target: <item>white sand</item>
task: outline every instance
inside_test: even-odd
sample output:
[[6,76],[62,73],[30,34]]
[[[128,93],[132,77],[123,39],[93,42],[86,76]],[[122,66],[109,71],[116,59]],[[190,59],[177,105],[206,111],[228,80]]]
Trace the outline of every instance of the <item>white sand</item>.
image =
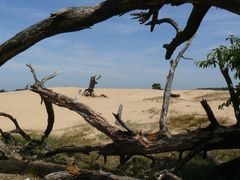
[[[78,100],[86,104],[99,113],[109,121],[113,122],[115,121],[112,113],[117,111],[119,104],[123,104],[123,120],[136,124],[158,122],[159,117],[159,113],[161,109],[163,91],[147,89],[96,89],[95,92],[97,95],[104,94],[109,98],[95,98],[80,96]],[[34,130],[44,130],[47,124],[47,116],[44,105],[40,104],[40,96],[30,91],[19,91],[17,92],[0,93],[0,101],[1,107],[0,111],[8,113],[12,115],[16,118],[23,129]],[[172,93],[178,93],[182,96],[179,98],[172,98],[169,112],[169,116],[177,116],[187,114],[192,114],[201,116],[206,114],[205,113],[200,103],[202,97],[209,99],[209,103],[217,117],[218,118],[224,118],[229,119],[229,123],[235,123],[232,107],[219,111],[217,106],[229,97],[227,91],[199,90],[179,90]],[[83,119],[79,115],[74,112],[64,108],[54,106],[55,114],[55,121],[54,130],[56,131],[62,129],[79,125],[85,123]],[[61,93],[73,98],[77,95],[79,88],[74,88],[69,87],[65,88],[52,88],[53,90]],[[7,119],[0,116],[0,128],[4,130],[10,130],[15,126]]]

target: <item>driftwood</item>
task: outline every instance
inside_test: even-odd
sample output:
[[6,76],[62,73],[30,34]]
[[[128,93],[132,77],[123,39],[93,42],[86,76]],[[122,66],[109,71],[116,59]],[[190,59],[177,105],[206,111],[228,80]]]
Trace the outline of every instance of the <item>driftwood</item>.
[[170,96],[174,98],[177,98],[181,96],[182,95],[178,94],[171,93]]

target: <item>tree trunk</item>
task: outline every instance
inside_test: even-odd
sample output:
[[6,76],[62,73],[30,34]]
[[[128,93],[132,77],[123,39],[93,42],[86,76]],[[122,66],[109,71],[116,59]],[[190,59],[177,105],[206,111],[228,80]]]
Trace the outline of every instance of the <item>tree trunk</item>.
[[167,117],[169,106],[170,99],[171,95],[171,90],[173,81],[176,68],[180,60],[185,52],[191,44],[192,40],[195,37],[192,37],[186,44],[182,50],[179,53],[176,59],[170,61],[170,68],[166,83],[164,91],[163,100],[162,108],[160,118],[159,125],[160,123],[160,131],[166,132],[167,130],[168,132],[167,123]]
[[228,72],[228,69],[221,66],[219,66],[222,74],[223,74],[224,77],[227,84],[231,100],[233,105],[235,116],[237,120],[237,125],[240,125],[240,115],[239,98],[237,94],[234,89],[234,86]]
[[84,93],[82,93],[86,96],[92,96],[94,91],[95,86],[98,82],[96,81],[101,78],[101,76],[100,74],[97,78],[96,74],[95,76],[91,76],[88,89],[85,89]]

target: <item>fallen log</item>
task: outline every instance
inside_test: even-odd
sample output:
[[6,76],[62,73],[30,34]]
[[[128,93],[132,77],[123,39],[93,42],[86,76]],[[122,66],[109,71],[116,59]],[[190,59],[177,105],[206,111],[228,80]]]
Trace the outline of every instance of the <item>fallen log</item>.
[[137,180],[137,179],[125,176],[118,176],[111,173],[100,170],[99,171],[93,170],[85,170],[79,169],[79,171],[78,172],[73,174],[74,173],[70,173],[67,171],[61,171],[52,173],[44,177],[46,178],[43,179],[48,180],[67,180],[71,179],[72,180],[76,180],[80,179],[83,180],[94,180],[99,179],[116,180]]
[[131,133],[121,130],[116,126],[112,124],[107,122],[107,120],[102,117],[97,113],[96,113],[89,107],[82,103],[76,102],[73,99],[61,94],[52,91],[47,89],[37,88],[39,87],[32,86],[31,90],[39,94],[43,97],[47,99],[54,104],[68,109],[76,112],[86,120],[91,125],[111,138],[112,138],[114,146],[117,147],[108,155],[135,154],[147,154],[167,152],[174,151],[185,151],[192,150],[197,145],[207,141],[211,141],[212,142],[205,147],[204,146],[204,150],[223,149],[240,148],[240,142],[234,140],[240,138],[240,128],[235,126],[223,127],[219,127],[216,129],[209,128],[203,129],[198,129],[191,132],[187,134],[181,134],[173,135],[170,137],[162,137],[158,132],[154,133]]

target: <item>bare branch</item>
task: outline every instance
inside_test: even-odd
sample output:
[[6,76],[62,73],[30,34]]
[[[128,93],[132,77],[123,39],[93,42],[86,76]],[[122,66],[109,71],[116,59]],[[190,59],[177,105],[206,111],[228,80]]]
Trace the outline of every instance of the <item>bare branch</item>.
[[130,14],[133,16],[136,16],[132,19],[138,19],[141,25],[142,24],[143,24],[147,22],[150,18],[152,15],[152,19],[151,21],[152,23],[148,25],[151,25],[150,32],[152,32],[153,31],[156,24],[156,22],[158,18],[159,11],[163,6],[165,4],[160,4],[159,6],[149,9],[149,11],[147,12],[143,12]]
[[52,150],[48,152],[43,155],[41,155],[41,158],[45,158],[46,156],[46,158],[62,153],[80,153],[88,155],[90,155],[88,154],[94,151],[98,151],[100,154],[102,151],[102,154],[107,154],[107,152],[104,152],[104,147],[105,149],[106,145],[92,146],[82,146],[82,147],[71,145],[73,146],[68,146],[62,147]]
[[[38,42],[46,38],[62,33],[79,31],[93,26],[93,25],[111,18],[111,17],[135,10],[157,9],[164,4],[181,5],[185,3],[190,3],[194,4],[194,8],[188,21],[188,23],[184,31],[172,41],[169,45],[165,45],[167,52],[166,56],[168,60],[177,46],[191,38],[198,28],[200,23],[210,6],[218,7],[232,12],[240,15],[240,2],[235,0],[180,0],[182,1],[176,0],[164,0],[160,1],[152,0],[106,0],[100,4],[92,7],[80,7],[66,8],[58,11],[54,13],[52,13],[50,17],[43,20],[20,32],[0,46],[0,66],[7,62],[8,60],[32,46]],[[154,14],[154,19],[156,16]]]
[[206,148],[219,141],[220,138],[216,137],[217,138],[213,138],[208,140],[206,138],[206,140],[202,142],[203,141],[199,141],[195,148],[191,151],[190,152],[186,157],[182,159],[172,171],[174,173],[176,173],[188,163],[186,162],[188,162],[196,155],[200,153],[200,152],[205,150]]
[[52,74],[49,75],[45,77],[40,80],[38,80],[36,71],[35,70],[32,66],[31,64],[26,64],[26,66],[30,68],[32,74],[35,81],[35,84],[33,85],[37,85],[42,87],[43,89],[44,87],[44,83],[49,80],[53,78],[58,74],[60,70],[57,71]]
[[1,112],[0,111],[0,116],[6,117],[10,119],[14,124],[16,128],[13,132],[12,130],[12,133],[17,133],[21,135],[25,140],[30,141],[31,139],[31,137],[24,132],[19,125],[17,121],[14,117],[9,114]]
[[47,127],[43,135],[42,136],[41,141],[43,142],[50,134],[53,128],[54,123],[55,119],[54,111],[52,103],[50,102],[45,98],[43,98],[43,99],[46,109],[48,116],[48,122]]
[[26,66],[30,68],[32,74],[35,81],[35,83],[39,83],[40,82],[37,77],[36,71],[35,70],[32,66],[31,64],[26,64]]
[[195,60],[193,58],[189,58],[189,57],[182,56],[183,59],[188,60]]
[[11,151],[0,139],[0,160],[11,159],[16,159],[21,160],[22,158],[20,155],[13,151]]
[[134,133],[131,129],[127,127],[126,123],[122,120],[122,112],[123,106],[121,103],[119,106],[118,113],[116,114],[112,113],[114,116],[116,120],[116,124],[119,125],[120,125],[128,131],[128,132],[133,133]]
[[55,72],[54,73],[49,75],[42,79],[41,79],[40,83],[43,84],[47,81],[57,76],[57,74],[61,71],[59,70]]
[[[41,142],[42,142],[48,137],[51,132],[52,131],[55,119],[53,107],[52,103],[47,100],[47,98],[45,98],[40,95],[41,98],[44,102],[48,116],[48,124],[46,129],[43,135],[42,134]],[[49,80],[53,78],[57,75],[58,71],[54,72],[54,73],[47,76],[39,81],[37,77],[36,71],[35,70],[32,66],[31,64],[27,64],[26,66],[30,68],[32,73],[35,80],[35,84],[33,86],[43,89],[44,89],[44,83]]]
[[179,32],[176,37],[172,40],[170,44],[165,44],[163,47],[167,50],[165,58],[168,59],[170,59],[173,53],[178,46],[184,42],[189,40],[197,31],[200,25],[202,20],[208,11],[210,7],[209,5],[198,4],[194,4],[193,7],[192,11],[189,18],[186,26],[183,31]]
[[96,74],[95,78],[96,80],[100,79],[102,77],[101,74],[97,76]]
[[147,25],[151,25],[151,27],[154,23],[154,25],[158,24],[159,25],[163,23],[167,23],[174,27],[175,31],[176,29],[177,34],[177,36],[180,31],[181,31],[179,25],[178,26],[177,22],[170,18],[163,18],[155,21],[151,21],[146,24]]
[[83,103],[75,102],[74,99],[68,97],[58,93],[56,93],[52,91],[45,88],[45,89],[40,88],[37,86],[32,86],[30,90],[37,93],[44,99],[46,99],[52,103],[62,107],[65,107],[76,112],[81,116],[90,124],[94,127],[108,136],[113,139],[118,138],[117,134],[122,131],[118,128],[118,127],[108,123],[104,118],[97,113],[92,110],[91,108],[84,104]]
[[51,180],[68,179],[99,179],[116,180],[137,180],[137,179],[125,176],[121,176],[115,175],[109,172],[107,172],[100,170],[99,171],[95,170],[89,170],[79,169],[78,167],[77,171],[78,170],[77,172],[73,173],[68,172],[67,170],[63,171],[55,172],[50,174],[46,176],[45,177],[46,180]]
[[206,99],[202,99],[201,104],[203,107],[207,115],[210,122],[210,126],[208,127],[214,128],[214,129],[220,126],[219,125],[219,124],[215,116],[214,117],[214,113],[213,113],[211,108]]
[[185,52],[189,47],[191,44],[194,37],[194,35],[185,45],[179,53],[175,60],[171,60],[170,63],[170,69],[168,74],[167,81],[165,86],[163,98],[163,102],[161,111],[160,118],[159,122],[160,130],[161,131],[167,132],[168,131],[167,124],[167,117],[169,105],[171,94],[171,90],[174,77],[176,68],[180,60]]

